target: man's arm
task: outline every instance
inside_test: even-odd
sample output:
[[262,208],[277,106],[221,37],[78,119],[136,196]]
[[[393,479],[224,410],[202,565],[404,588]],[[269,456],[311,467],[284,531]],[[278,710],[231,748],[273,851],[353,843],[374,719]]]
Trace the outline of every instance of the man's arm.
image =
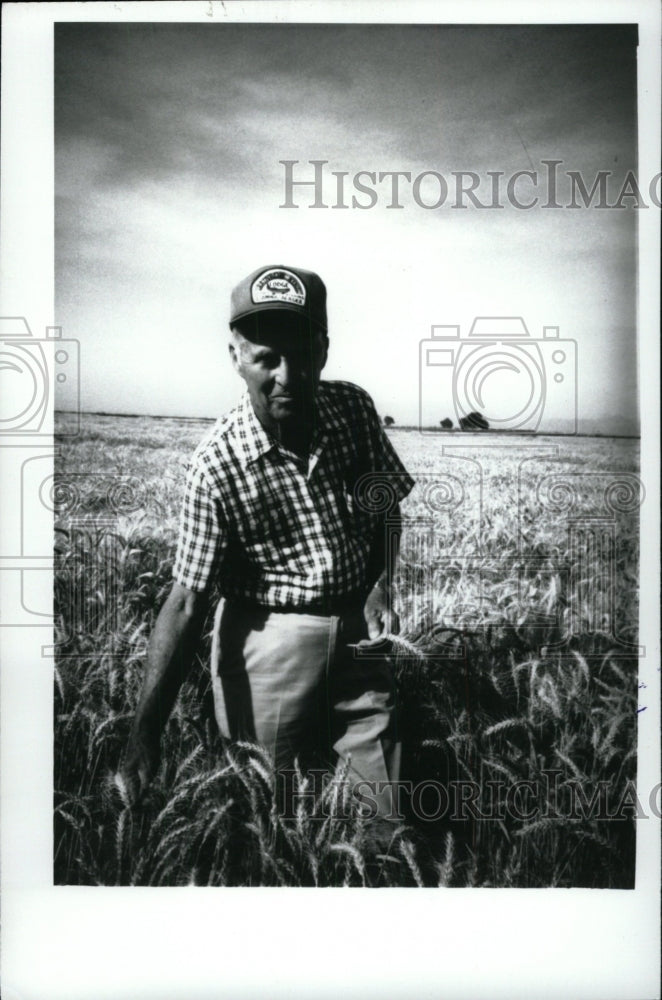
[[368,627],[369,639],[375,639],[387,633],[397,634],[399,630],[399,618],[392,605],[391,576],[397,561],[402,524],[399,504],[389,514],[389,530],[387,543],[385,522],[380,521],[373,536],[367,573],[368,585],[371,588],[365,603],[364,614]]
[[182,683],[191,667],[195,645],[199,639],[207,600],[205,595],[188,589],[175,582],[157,618],[150,640],[142,689],[133,725],[120,771],[126,793],[131,802],[137,801],[144,792],[153,776],[159,761],[161,735]]

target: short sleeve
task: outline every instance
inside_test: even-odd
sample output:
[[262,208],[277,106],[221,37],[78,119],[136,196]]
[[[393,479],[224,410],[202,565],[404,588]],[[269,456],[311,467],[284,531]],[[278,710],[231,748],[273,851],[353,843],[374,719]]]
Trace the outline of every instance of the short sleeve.
[[204,591],[211,581],[212,576],[222,562],[227,546],[228,534],[220,500],[214,497],[202,469],[194,463],[188,470],[180,519],[179,538],[173,572],[174,580],[188,589],[199,592]]
[[364,412],[368,427],[368,436],[371,452],[369,466],[369,471],[379,475],[382,481],[385,477],[400,502],[410,493],[415,484],[415,480],[409,475],[382,426],[371,397],[365,392],[363,396]]

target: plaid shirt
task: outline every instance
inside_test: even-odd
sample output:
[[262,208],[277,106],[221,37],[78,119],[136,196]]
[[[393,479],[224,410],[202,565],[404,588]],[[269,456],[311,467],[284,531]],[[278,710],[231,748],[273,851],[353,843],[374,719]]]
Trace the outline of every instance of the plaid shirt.
[[218,422],[196,450],[188,469],[173,577],[189,590],[204,591],[218,573],[222,595],[250,600],[270,609],[302,611],[366,591],[366,574],[372,539],[383,513],[366,511],[354,498],[354,486],[364,473],[384,472],[400,501],[414,486],[382,428],[370,396],[363,390],[347,382],[320,382],[317,395],[318,418],[308,460],[298,458],[271,438],[259,423],[247,392],[238,406]]

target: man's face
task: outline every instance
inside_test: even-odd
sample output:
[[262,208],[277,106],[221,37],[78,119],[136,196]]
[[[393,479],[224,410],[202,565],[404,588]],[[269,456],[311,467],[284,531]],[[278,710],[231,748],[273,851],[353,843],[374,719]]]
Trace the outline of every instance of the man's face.
[[272,432],[294,428],[297,424],[312,422],[315,396],[327,355],[327,338],[324,333],[299,321],[297,317],[285,312],[263,312],[234,328],[230,351],[234,367],[244,380],[256,415],[264,427]]

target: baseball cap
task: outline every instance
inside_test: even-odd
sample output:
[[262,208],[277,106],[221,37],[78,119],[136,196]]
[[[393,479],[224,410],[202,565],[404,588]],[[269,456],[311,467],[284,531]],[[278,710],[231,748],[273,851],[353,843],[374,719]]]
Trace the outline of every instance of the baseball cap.
[[275,264],[261,267],[239,282],[232,291],[230,325],[237,321],[261,312],[272,311],[288,311],[306,319],[327,331],[326,288],[322,280],[316,273],[296,267]]

